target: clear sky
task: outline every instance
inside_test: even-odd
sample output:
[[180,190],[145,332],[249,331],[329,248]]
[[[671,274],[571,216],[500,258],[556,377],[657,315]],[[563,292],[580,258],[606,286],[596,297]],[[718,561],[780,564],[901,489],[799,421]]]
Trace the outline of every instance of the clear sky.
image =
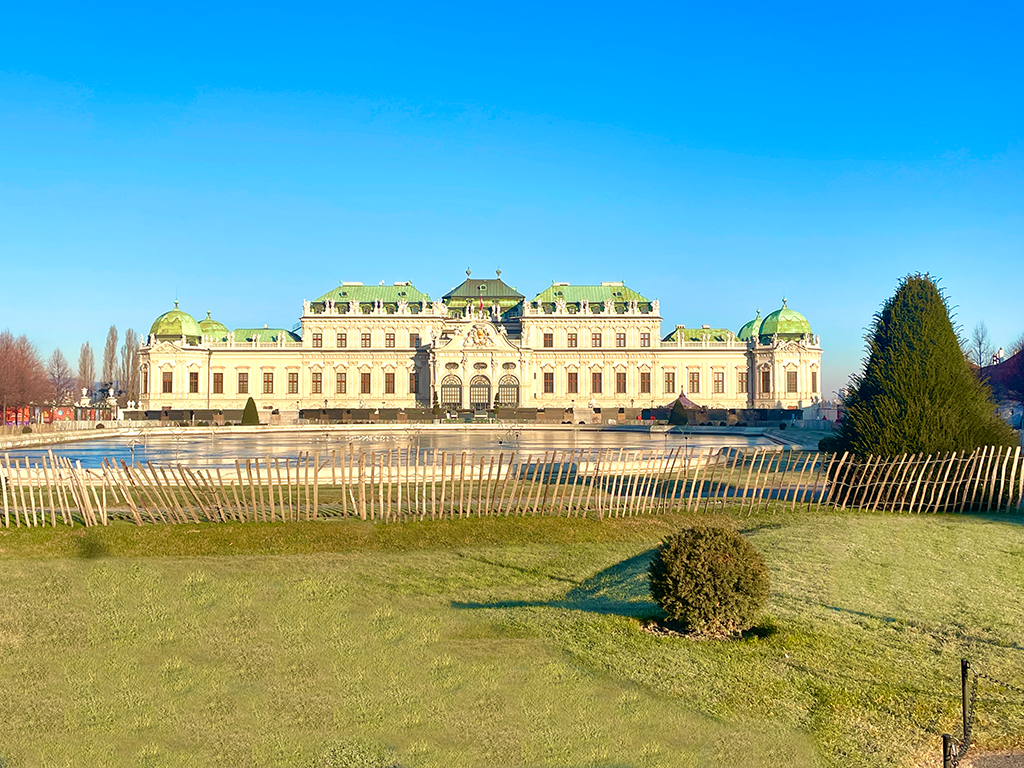
[[75,364],[83,340],[100,352],[109,324],[144,332],[175,300],[200,320],[208,309],[229,327],[294,325],[304,298],[315,298],[343,280],[409,280],[435,298],[460,282],[468,266],[481,277],[495,270],[529,297],[559,279],[580,283],[619,279],[662,303],[666,334],[676,324],[739,327],[756,312],[788,305],[806,314],[825,347],[823,386],[827,397],[860,365],[865,327],[902,275],[919,270],[939,276],[965,329],[984,319],[998,345],[1024,331],[1024,157],[1020,4],[595,4],[148,4],[59,6],[24,3],[6,8],[0,26],[0,244],[3,290],[0,326],[31,336],[45,356],[58,345]]

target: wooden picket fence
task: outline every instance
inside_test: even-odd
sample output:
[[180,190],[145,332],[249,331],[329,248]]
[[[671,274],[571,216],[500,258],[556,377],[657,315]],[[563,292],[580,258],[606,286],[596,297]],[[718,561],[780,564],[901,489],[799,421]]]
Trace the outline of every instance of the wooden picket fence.
[[766,510],[832,507],[917,512],[1018,509],[1024,497],[1024,473],[1020,449],[984,448],[967,455],[876,457],[866,458],[771,448],[686,450],[568,449],[527,456],[512,452],[477,454],[416,449],[350,450],[300,454],[299,458],[269,457],[234,461],[234,468],[191,468],[179,463],[164,465],[105,462],[96,470],[51,454],[34,463],[4,456],[0,463],[4,526],[107,525],[111,519],[131,520],[137,524],[314,520],[324,517],[354,517],[366,520],[393,521],[467,517],[535,515],[617,517],[678,511],[703,512],[729,504],[750,515]]

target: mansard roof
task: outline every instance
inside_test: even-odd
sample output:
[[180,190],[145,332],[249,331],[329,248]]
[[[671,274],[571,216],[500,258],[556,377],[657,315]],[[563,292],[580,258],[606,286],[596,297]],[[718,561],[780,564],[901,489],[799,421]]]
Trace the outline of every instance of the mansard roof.
[[395,310],[401,300],[407,302],[411,311],[416,312],[425,308],[430,301],[429,296],[415,288],[411,282],[397,282],[391,285],[364,285],[359,282],[343,282],[342,284],[319,297],[310,303],[312,310],[317,313],[322,312],[327,301],[333,301],[336,306],[335,313],[346,314],[351,301],[356,301],[363,307],[379,302],[387,309]]
[[536,296],[529,304],[545,313],[555,312],[558,301],[563,300],[570,312],[581,311],[583,301],[589,302],[588,312],[594,314],[602,313],[605,303],[612,304],[616,313],[624,313],[630,303],[636,302],[638,311],[644,314],[654,312],[654,305],[650,300],[638,292],[626,286],[621,281],[603,282],[599,285],[572,285],[566,282],[556,282]]
[[705,335],[710,336],[710,341],[715,342],[725,342],[730,340],[731,332],[729,329],[719,328],[686,328],[683,326],[677,326],[674,330],[662,339],[663,342],[698,342],[703,341]]
[[451,290],[442,297],[447,304],[457,305],[466,301],[482,299],[486,302],[492,303],[496,300],[503,304],[510,302],[518,303],[526,298],[513,287],[509,286],[499,277],[490,279],[474,279],[470,276],[459,285]]
[[284,329],[263,327],[265,328],[249,329],[243,328],[232,331],[235,343],[257,340],[262,344],[269,344],[276,343],[283,338],[284,342],[296,342],[301,341],[301,337],[291,331]]

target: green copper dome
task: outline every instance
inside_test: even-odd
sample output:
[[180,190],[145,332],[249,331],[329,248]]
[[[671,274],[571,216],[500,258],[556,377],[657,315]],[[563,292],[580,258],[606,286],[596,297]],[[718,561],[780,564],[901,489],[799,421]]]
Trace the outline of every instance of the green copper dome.
[[775,335],[784,340],[794,340],[812,332],[810,325],[806,318],[800,313],[788,308],[785,298],[782,307],[766,316],[761,324],[759,335],[762,341],[766,343]]
[[176,340],[185,336],[188,341],[198,342],[203,333],[200,326],[193,317],[178,308],[178,303],[176,299],[174,309],[158,317],[151,326],[150,333],[159,339]]
[[212,319],[210,311],[208,309],[206,318],[198,323],[203,335],[207,337],[211,337],[216,341],[225,341],[229,333],[229,329],[224,325],[218,321]]
[[756,317],[745,324],[739,331],[737,335],[737,339],[744,342],[752,340],[759,335],[760,329],[762,322],[759,309],[758,308]]

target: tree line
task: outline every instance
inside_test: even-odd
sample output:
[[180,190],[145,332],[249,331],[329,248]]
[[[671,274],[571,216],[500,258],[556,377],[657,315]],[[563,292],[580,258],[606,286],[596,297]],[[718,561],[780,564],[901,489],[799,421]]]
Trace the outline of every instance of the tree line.
[[76,370],[59,347],[44,361],[37,348],[26,335],[16,336],[8,329],[0,333],[0,402],[5,416],[9,407],[71,405],[78,402],[83,390],[90,401],[115,396],[121,405],[139,400],[140,388],[138,361],[139,336],[132,328],[127,329],[119,346],[119,333],[113,324],[109,329],[102,355],[100,374],[97,378],[95,355],[88,341],[81,345]]

